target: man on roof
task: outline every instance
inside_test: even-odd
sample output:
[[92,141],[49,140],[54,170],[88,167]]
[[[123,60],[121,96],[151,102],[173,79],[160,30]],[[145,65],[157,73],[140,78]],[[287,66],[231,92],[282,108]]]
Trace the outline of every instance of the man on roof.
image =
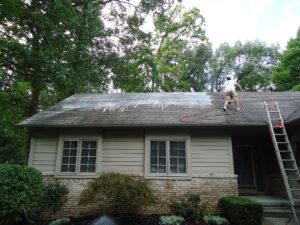
[[242,89],[240,85],[236,82],[231,79],[231,77],[227,77],[226,80],[222,86],[221,91],[223,91],[225,94],[225,100],[223,110],[226,111],[227,111],[227,106],[229,102],[235,102],[237,110],[240,111],[240,103],[238,97],[237,98],[236,88],[239,88],[242,92]]

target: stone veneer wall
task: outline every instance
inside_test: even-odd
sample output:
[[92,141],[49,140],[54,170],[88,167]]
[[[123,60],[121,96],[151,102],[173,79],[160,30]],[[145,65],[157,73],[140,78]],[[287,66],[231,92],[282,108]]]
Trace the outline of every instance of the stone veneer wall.
[[[229,195],[238,195],[237,176],[234,175],[230,176],[217,176],[198,176],[188,180],[158,179],[150,179],[149,182],[154,191],[157,201],[156,205],[144,209],[138,213],[151,214],[166,214],[170,213],[169,204],[172,200],[178,200],[183,198],[187,193],[199,193],[203,202],[201,203],[208,202],[208,212],[217,212],[218,210],[217,206],[219,198]],[[52,181],[56,180],[67,187],[69,191],[68,199],[63,208],[55,217],[63,216],[82,217],[99,213],[109,213],[113,212],[113,207],[106,203],[99,203],[98,207],[94,205],[78,205],[79,195],[87,183],[93,179],[56,179],[52,176],[45,176],[46,181]],[[132,211],[129,213],[137,213]]]

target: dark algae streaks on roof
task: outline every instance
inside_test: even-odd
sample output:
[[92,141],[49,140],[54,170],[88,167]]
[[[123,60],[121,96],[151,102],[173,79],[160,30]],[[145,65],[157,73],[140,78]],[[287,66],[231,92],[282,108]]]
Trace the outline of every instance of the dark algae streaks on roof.
[[127,93],[105,94],[77,94],[72,96],[57,104],[49,109],[39,113],[19,123],[18,126],[23,127],[98,127],[137,126],[239,126],[267,125],[267,117],[264,105],[264,101],[272,102],[277,101],[285,121],[290,117],[294,120],[300,116],[300,92],[279,92],[261,93],[253,92],[239,93],[240,99],[243,105],[242,112],[237,112],[233,104],[229,105],[229,112],[223,112],[223,98],[220,93],[204,92],[190,92],[186,93],[179,92],[175,93]]

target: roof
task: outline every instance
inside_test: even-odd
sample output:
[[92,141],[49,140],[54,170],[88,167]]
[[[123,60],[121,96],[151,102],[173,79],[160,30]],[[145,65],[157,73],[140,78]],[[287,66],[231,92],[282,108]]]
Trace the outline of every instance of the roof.
[[267,117],[264,105],[264,101],[272,102],[277,101],[285,123],[290,117],[294,120],[300,117],[300,92],[276,92],[264,93],[250,92],[240,93],[239,97],[242,103],[241,112],[237,112],[233,104],[229,105],[228,112],[223,112],[223,96],[219,93],[206,92],[182,93],[125,93],[103,94],[76,94],[68,98],[49,109],[39,113],[21,122],[16,126],[23,127],[118,127],[157,126],[263,126],[267,125]]

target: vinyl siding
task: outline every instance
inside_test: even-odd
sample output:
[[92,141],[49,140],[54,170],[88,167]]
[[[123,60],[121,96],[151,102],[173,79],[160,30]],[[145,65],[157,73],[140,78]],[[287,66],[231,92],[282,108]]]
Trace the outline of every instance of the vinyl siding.
[[127,132],[129,131],[121,132],[111,132],[109,131],[104,133],[103,138],[101,172],[119,172],[124,173],[137,174],[142,175],[144,172],[144,137],[143,132]]
[[57,152],[58,139],[56,138],[40,138],[36,137],[35,139],[34,137],[31,143],[34,146],[31,146],[31,155],[29,161],[29,165],[41,171],[43,174],[48,175],[53,175],[55,172],[55,166],[56,162]]
[[233,174],[232,155],[231,139],[229,135],[225,133],[221,134],[195,134],[197,135],[192,134],[191,139],[191,170],[192,175],[207,174]]

